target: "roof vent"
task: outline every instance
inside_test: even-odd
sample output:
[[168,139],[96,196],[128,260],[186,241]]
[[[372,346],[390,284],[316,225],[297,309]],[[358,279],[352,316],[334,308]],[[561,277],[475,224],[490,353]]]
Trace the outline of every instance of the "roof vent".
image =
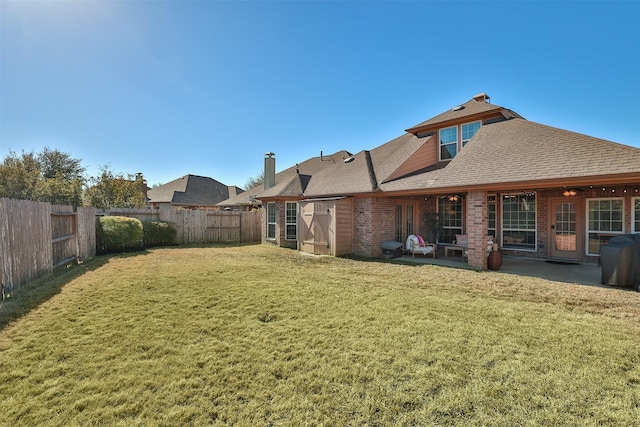
[[353,161],[354,159],[354,157],[345,157],[347,158],[343,158],[343,162],[345,163],[349,163]]
[[458,111],[463,110],[465,107],[462,105],[460,105],[456,107],[451,110],[455,112]]
[[486,102],[488,103],[490,99],[490,96],[485,93],[480,93],[473,96],[473,99],[478,102]]

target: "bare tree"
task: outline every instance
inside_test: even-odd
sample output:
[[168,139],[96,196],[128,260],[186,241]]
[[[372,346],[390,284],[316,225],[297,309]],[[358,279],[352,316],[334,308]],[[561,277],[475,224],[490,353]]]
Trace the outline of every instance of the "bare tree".
[[244,189],[245,190],[250,190],[250,189],[262,184],[264,181],[264,171],[261,171],[253,177],[249,178],[245,184]]

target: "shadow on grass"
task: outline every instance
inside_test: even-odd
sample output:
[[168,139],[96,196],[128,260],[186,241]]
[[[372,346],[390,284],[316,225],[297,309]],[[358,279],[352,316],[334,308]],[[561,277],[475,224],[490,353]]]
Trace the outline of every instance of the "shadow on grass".
[[262,244],[259,242],[227,242],[223,243],[194,243],[170,246],[154,247],[148,249],[172,248],[179,249],[207,248],[216,248],[235,247],[239,247],[258,246]]
[[222,243],[218,244],[200,244],[151,247],[147,249],[125,252],[101,254],[89,261],[82,264],[59,268],[50,276],[40,279],[11,291],[10,297],[0,302],[0,330],[4,329],[8,324],[27,314],[60,292],[65,285],[76,278],[87,272],[97,270],[108,262],[112,257],[127,258],[148,255],[150,250],[168,248],[176,250],[194,248],[231,247],[253,246],[260,243]]
[[[16,289],[11,292],[11,296],[0,303],[0,330],[4,329],[8,324],[27,314],[60,292],[63,287],[71,281],[87,272],[96,270],[108,263],[110,258],[117,256],[134,256],[128,252],[127,254],[98,256],[90,261],[81,264],[68,267],[62,267],[58,269],[50,276],[40,279]],[[137,252],[138,256],[144,252]]]

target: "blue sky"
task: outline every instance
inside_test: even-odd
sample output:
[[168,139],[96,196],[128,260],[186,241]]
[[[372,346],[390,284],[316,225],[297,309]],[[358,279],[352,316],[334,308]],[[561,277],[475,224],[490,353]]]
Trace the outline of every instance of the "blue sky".
[[640,1],[498,2],[234,1],[36,1],[0,0],[0,156],[51,147],[82,159],[89,175],[95,175],[102,164],[123,173],[143,172],[150,185],[165,183],[188,173],[209,176],[228,185],[241,185],[261,171],[265,151],[275,151],[278,171],[312,157],[345,149],[354,153],[383,144],[418,123],[466,101],[479,92],[489,93],[492,103],[514,110],[530,120],[640,148]]

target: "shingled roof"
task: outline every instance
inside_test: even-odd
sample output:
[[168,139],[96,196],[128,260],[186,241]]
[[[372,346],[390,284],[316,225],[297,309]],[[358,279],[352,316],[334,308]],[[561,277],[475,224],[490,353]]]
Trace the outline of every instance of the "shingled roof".
[[490,186],[498,184],[529,185],[551,181],[564,180],[572,185],[577,185],[578,181],[609,180],[616,176],[626,179],[635,176],[640,182],[640,148],[622,145],[609,141],[520,119],[514,119],[509,121],[483,126],[445,169],[437,185],[451,187]]
[[277,173],[275,177],[275,185],[265,191],[262,183],[257,185],[241,194],[218,203],[218,206],[248,206],[255,204],[255,200],[264,197],[297,197],[302,195],[311,179],[311,177],[324,169],[328,168],[338,163],[342,163],[343,159],[352,156],[347,150],[342,150],[333,154],[314,157]]
[[[510,188],[534,188],[561,181],[567,185],[574,185],[636,178],[640,183],[640,149],[532,122],[519,118],[483,126],[452,161],[422,163],[418,161],[411,163],[412,167],[402,168],[417,156],[420,161],[426,144],[436,144],[432,138],[419,138],[410,134],[405,134],[371,151],[364,151],[353,156],[354,161],[335,165],[313,176],[305,192],[305,197],[319,197],[373,193],[394,193],[418,194],[444,192],[454,190],[463,191],[474,188],[492,190]],[[394,177],[400,169],[403,173]]]
[[[169,203],[180,206],[214,206],[221,201],[229,198],[230,187],[214,179],[208,177],[193,175],[189,174],[165,184],[149,190],[148,197],[150,203]],[[231,187],[232,193],[237,191],[237,187]]]
[[[465,103],[415,126],[402,135],[372,150],[365,150],[353,155],[333,155],[333,162],[311,172],[303,169],[302,163],[298,174],[291,168],[277,175],[277,186],[259,194],[263,198],[292,196],[309,198],[374,194],[433,194],[474,189],[482,189],[488,191],[544,188],[553,185],[592,185],[628,182],[629,178],[640,180],[640,149],[528,121],[511,110],[484,102],[489,97],[480,93]],[[423,130],[431,128],[434,132],[441,127],[473,119],[483,120],[483,125],[459,153],[450,161],[438,161],[437,156],[437,137]]]
[[420,138],[407,133],[372,150],[366,150],[351,156],[352,160],[340,162],[333,166],[324,170],[313,176],[305,192],[306,197],[315,197],[364,193],[379,191],[381,184],[410,158],[416,154],[430,138]]
[[462,119],[467,118],[472,121],[475,117],[485,116],[492,113],[501,114],[505,119],[518,118],[522,118],[519,114],[506,108],[483,101],[490,98],[484,94],[478,94],[472,99],[460,105],[416,125],[406,130],[409,133],[416,134],[440,127],[445,126],[450,122],[458,122]]

